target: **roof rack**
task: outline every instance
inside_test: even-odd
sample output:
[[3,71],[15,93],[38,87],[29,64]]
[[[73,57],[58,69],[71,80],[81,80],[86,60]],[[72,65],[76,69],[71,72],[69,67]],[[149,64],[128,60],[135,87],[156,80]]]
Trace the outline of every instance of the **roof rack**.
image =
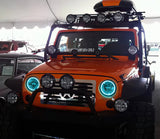
[[58,27],[60,28],[73,29],[77,29],[77,27],[90,28],[110,28],[117,27],[117,28],[121,27],[125,27],[132,28],[141,26],[140,22],[138,21],[133,21],[129,22],[123,22],[119,23],[115,22],[110,22],[103,24],[97,22],[83,23],[79,23],[67,24],[69,23],[65,24],[64,23],[60,24],[53,24],[51,28],[53,29],[51,30],[53,30]]
[[95,11],[99,13],[95,14],[83,14],[85,15],[79,14],[75,15],[73,14],[69,14],[66,19],[68,24],[72,25],[70,26],[75,26],[90,27],[96,28],[97,27],[119,27],[127,27],[131,28],[136,26],[137,24],[137,22],[139,22],[144,19],[143,12],[137,12],[132,1],[128,0],[104,0],[101,2],[97,3],[94,7]]

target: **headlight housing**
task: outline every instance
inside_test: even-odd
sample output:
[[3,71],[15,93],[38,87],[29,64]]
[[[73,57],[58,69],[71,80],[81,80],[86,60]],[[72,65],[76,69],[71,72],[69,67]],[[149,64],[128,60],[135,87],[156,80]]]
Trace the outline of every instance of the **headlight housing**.
[[38,79],[39,78],[33,77],[29,77],[26,81],[26,87],[28,91],[33,92],[40,87],[40,83]]
[[55,83],[55,79],[54,76],[53,76],[50,74],[47,74],[43,75],[41,79],[41,83],[42,87],[47,88],[52,88]]
[[99,89],[102,96],[106,98],[110,98],[114,96],[116,92],[117,88],[115,83],[113,81],[109,80],[104,80],[106,81],[103,81],[100,85]]
[[63,76],[62,76],[60,80],[60,84],[63,89],[72,89],[74,85],[74,81],[73,77],[67,74]]

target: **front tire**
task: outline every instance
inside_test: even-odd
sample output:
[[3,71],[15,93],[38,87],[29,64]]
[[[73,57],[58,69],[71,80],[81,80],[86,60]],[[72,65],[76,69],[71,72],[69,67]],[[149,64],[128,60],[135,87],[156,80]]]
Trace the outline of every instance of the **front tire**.
[[148,103],[142,102],[136,102],[136,103],[132,105],[131,110],[133,113],[133,121],[132,119],[128,126],[129,130],[127,137],[127,138],[134,139],[154,139],[154,132],[155,126],[154,128],[155,124],[154,126],[155,120],[155,111],[153,105]]
[[25,122],[22,120],[23,117],[21,113],[22,112],[17,111],[17,107],[14,105],[5,104],[3,110],[3,117],[2,126],[1,130],[2,128],[2,133],[0,138],[3,139],[29,139],[29,138],[31,139],[30,132],[27,132],[27,130],[24,130],[24,126],[26,125],[22,124]]

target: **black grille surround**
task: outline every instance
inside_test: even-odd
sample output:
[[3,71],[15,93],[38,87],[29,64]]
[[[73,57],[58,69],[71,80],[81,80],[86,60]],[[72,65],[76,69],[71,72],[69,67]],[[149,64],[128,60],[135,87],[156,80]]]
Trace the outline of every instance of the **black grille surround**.
[[43,104],[60,105],[75,106],[88,107],[88,97],[91,100],[93,105],[94,105],[96,100],[95,99],[96,81],[92,80],[81,80],[79,79],[75,80],[75,82],[73,88],[69,90],[62,89],[59,82],[59,79],[56,79],[56,82],[54,86],[49,91],[45,92],[41,92],[40,96],[41,100],[42,105]]

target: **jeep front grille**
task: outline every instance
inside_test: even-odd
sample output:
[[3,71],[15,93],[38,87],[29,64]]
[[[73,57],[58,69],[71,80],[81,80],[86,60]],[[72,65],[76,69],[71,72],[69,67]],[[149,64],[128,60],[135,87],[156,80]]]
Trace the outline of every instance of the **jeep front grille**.
[[49,93],[43,92],[42,91],[40,96],[41,100],[41,103],[44,104],[62,105],[75,106],[80,106],[87,107],[88,105],[87,98],[86,100],[86,95],[90,95],[89,96],[93,104],[95,104],[95,98],[96,82],[93,80],[75,80],[75,83],[73,89],[68,91],[61,88],[59,83],[57,80],[55,86],[49,92]]

